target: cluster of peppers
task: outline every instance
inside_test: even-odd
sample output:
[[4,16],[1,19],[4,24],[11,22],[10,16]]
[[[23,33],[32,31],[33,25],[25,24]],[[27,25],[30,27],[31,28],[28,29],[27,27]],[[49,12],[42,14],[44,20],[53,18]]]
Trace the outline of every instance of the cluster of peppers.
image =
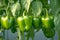
[[[0,26],[2,26],[2,28],[7,29],[11,28],[12,27],[13,27],[12,31],[13,31],[13,34],[15,30],[16,31],[16,29],[15,28],[17,28],[12,26],[14,26],[16,24],[14,23],[18,23],[17,24],[21,32],[29,31],[32,27],[38,30],[42,28],[42,30],[44,34],[47,38],[50,38],[54,36],[55,32],[54,27],[55,27],[53,19],[54,19],[53,16],[54,15],[49,15],[47,9],[45,9],[46,13],[43,15],[39,17],[34,17],[30,15],[31,16],[26,15],[24,16],[20,16],[15,19],[17,20],[15,20],[13,16],[6,16],[8,15],[4,16],[0,16]],[[13,21],[15,21],[17,22],[15,22]]]

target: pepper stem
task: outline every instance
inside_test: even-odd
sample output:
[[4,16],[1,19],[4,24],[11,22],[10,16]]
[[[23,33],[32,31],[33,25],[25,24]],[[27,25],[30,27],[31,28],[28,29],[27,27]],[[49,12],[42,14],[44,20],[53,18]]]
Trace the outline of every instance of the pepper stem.
[[9,40],[8,37],[8,29],[7,32],[7,40]]
[[3,30],[3,36],[4,40],[5,40],[5,30]]
[[23,12],[23,16],[27,15],[27,13],[25,9]]
[[48,17],[48,11],[45,7],[45,16]]
[[6,9],[6,15],[9,16],[9,11],[8,13],[9,6],[9,2],[8,5]]

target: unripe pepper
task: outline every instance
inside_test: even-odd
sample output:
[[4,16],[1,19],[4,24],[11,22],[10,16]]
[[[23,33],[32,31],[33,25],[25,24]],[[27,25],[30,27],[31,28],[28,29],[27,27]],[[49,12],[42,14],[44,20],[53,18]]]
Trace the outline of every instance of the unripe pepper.
[[48,15],[47,9],[46,11],[46,15],[44,15],[41,17],[42,23],[44,28],[54,28],[55,27],[53,17],[52,15]]
[[25,26],[26,31],[30,30],[30,29],[32,26],[32,16],[24,16]]
[[53,29],[43,29],[43,31],[44,35],[48,38],[52,38],[55,34],[55,30]]
[[1,24],[4,29],[8,29],[12,26],[13,18],[11,17],[6,16],[2,16],[1,19]]
[[37,33],[42,27],[41,17],[40,19],[40,17],[33,17],[33,26],[36,30]]
[[46,8],[45,11],[46,9],[46,14],[41,17],[42,22],[43,26],[42,28],[44,35],[48,38],[52,38],[55,34],[54,26],[55,27],[53,20],[53,16],[48,14],[48,12]]
[[40,26],[40,22],[39,18],[34,17],[33,20],[33,26],[34,28],[38,28]]
[[18,16],[17,21],[20,31],[24,32],[25,31],[25,27],[24,18],[23,17],[19,17]]
[[42,22],[44,27],[47,28],[54,28],[55,27],[54,24],[53,20],[49,17],[44,18],[46,17],[42,17]]

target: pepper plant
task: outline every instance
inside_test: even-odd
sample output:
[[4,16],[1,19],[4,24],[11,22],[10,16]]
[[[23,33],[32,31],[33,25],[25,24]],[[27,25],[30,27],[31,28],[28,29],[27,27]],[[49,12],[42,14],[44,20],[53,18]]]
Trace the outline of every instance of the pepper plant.
[[[47,37],[47,38],[53,38],[55,34],[55,30],[57,30],[58,33],[60,38],[60,32],[59,31],[60,29],[58,29],[59,27],[55,27],[58,26],[58,23],[57,22],[59,22],[60,23],[59,21],[59,16],[58,13],[60,9],[59,8],[60,7],[60,5],[59,5],[59,0],[54,0],[52,1],[52,0],[0,0],[0,29],[7,30],[11,29],[11,31],[12,33],[18,32],[19,40],[25,40],[25,37],[27,37],[27,39],[26,40],[29,40],[29,38],[32,38],[32,40],[34,40],[35,34],[36,32],[39,32],[40,29],[42,29],[43,32],[45,37]],[[25,36],[25,32],[27,33],[26,36]],[[58,18],[56,19],[57,16],[58,15]],[[58,9],[59,9],[59,10]],[[56,19],[56,20],[55,20]],[[56,21],[57,20],[57,21]],[[57,23],[57,24],[56,23]],[[4,33],[4,32],[3,33]],[[60,40],[60,39],[59,40]]]

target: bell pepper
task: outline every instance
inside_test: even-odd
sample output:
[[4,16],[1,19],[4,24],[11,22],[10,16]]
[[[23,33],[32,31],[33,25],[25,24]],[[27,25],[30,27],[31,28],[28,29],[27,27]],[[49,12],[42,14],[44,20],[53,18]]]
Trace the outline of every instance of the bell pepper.
[[54,22],[54,20],[53,15],[49,15],[47,9],[45,15],[42,15],[41,19],[42,21],[43,27],[48,28],[54,28],[55,27]]
[[18,17],[17,19],[17,23],[19,27],[20,31],[24,32],[25,31],[25,27],[24,18],[22,17]]
[[12,26],[13,20],[13,18],[11,17],[6,16],[2,16],[1,19],[1,24],[4,29],[8,29]]
[[38,28],[40,26],[40,22],[39,18],[34,17],[33,20],[33,26],[34,28]]
[[45,15],[42,16],[41,19],[43,25],[42,29],[44,34],[47,38],[52,38],[55,34],[55,30],[54,29],[55,25],[54,24],[54,20],[53,15],[49,15],[47,9],[45,9],[46,11]]
[[55,27],[54,24],[53,20],[49,17],[42,17],[42,23],[45,28],[54,28]]
[[50,38],[52,38],[55,34],[55,30],[53,29],[43,29],[43,34],[44,32],[45,37]]
[[32,26],[32,16],[24,16],[25,27],[26,31],[30,30]]
[[37,32],[42,28],[42,24],[41,19],[40,17],[33,17],[33,27],[38,30],[35,31]]

